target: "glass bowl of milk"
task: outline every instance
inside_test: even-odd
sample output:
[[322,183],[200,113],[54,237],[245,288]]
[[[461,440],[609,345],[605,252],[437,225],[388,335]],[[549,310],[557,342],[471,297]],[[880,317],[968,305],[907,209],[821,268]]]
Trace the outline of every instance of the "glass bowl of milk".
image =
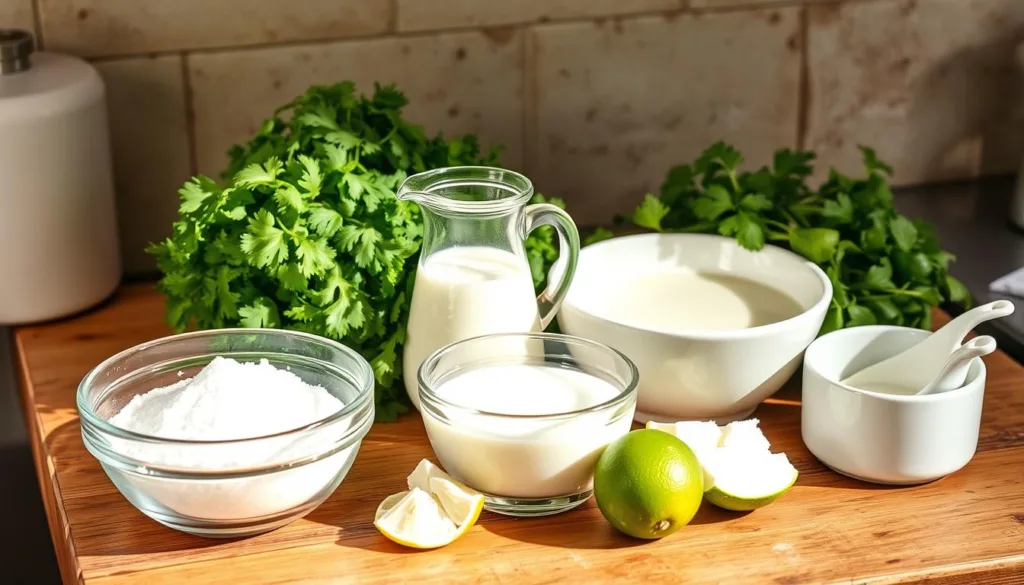
[[145,515],[173,529],[205,537],[241,537],[273,530],[309,513],[333,493],[349,471],[374,418],[374,378],[369,363],[355,351],[329,339],[305,333],[271,329],[220,329],[173,335],[138,345],[104,360],[84,377],[76,394],[84,444],[123,496]]
[[450,475],[485,495],[485,507],[494,512],[515,516],[543,516],[575,508],[592,495],[594,465],[606,445],[629,432],[635,408],[638,376],[636,367],[625,355],[603,344],[569,335],[537,333],[504,333],[476,337],[450,344],[427,357],[418,371],[421,410],[429,439],[440,463]]

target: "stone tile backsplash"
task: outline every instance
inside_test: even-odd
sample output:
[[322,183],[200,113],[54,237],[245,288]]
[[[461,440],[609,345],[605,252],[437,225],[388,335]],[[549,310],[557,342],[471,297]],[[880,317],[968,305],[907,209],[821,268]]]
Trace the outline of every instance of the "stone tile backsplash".
[[114,151],[115,181],[123,261],[128,270],[138,270],[152,265],[152,257],[143,251],[147,245],[170,234],[171,222],[177,216],[178,203],[177,190],[191,173],[182,58],[179,54],[152,58],[146,57],[96,63],[107,88],[112,147]]
[[683,0],[455,0],[397,0],[397,31],[421,31],[468,27],[491,26],[625,15],[682,8]]
[[[533,179],[547,192],[572,202],[573,217],[582,224],[600,224],[634,207],[647,191],[657,189],[669,167],[694,158],[712,142],[729,140],[759,167],[778,147],[796,147],[800,92],[800,29],[799,8],[774,10],[692,15],[678,14],[596,23],[587,22],[542,26],[532,30],[527,59],[534,76],[527,166]],[[717,44],[722,50],[708,51]]]
[[43,39],[48,49],[86,56],[111,56],[131,54],[311,41],[384,34],[389,30],[392,17],[392,0],[300,0],[288,2],[279,0],[36,0]]
[[135,274],[151,271],[154,264],[141,248],[165,235],[177,214],[177,189],[195,171],[219,176],[229,146],[246,140],[273,110],[313,84],[350,80],[369,93],[374,82],[395,83],[411,99],[406,115],[432,132],[479,134],[484,142],[504,145],[503,163],[531,175],[539,191],[564,198],[580,225],[604,223],[659,186],[670,166],[690,160],[713,141],[728,140],[742,150],[749,168],[766,164],[777,147],[804,147],[817,151],[820,164],[857,172],[857,144],[871,145],[896,167],[896,184],[910,184],[1015,171],[1024,152],[1024,60],[1016,57],[1024,38],[1024,0],[301,0],[0,0],[0,27],[32,28],[43,48],[93,59],[107,83],[126,271]]
[[0,0],[0,28],[20,28],[32,30],[34,26],[33,0]]
[[1024,145],[1024,67],[1015,61],[1015,48],[1024,41],[1024,0],[901,0],[893,2],[860,2],[810,7],[808,21],[808,120],[805,146],[818,152],[821,162],[843,168],[854,168],[860,159],[856,144],[874,145],[880,156],[894,166],[900,183],[917,183],[1018,170]]
[[522,33],[514,28],[497,31],[471,31],[424,36],[396,37],[189,55],[188,59],[195,120],[196,152],[199,172],[215,175],[226,166],[226,151],[231,145],[246,141],[274,109],[313,85],[352,79],[363,92],[372,92],[374,82],[397,84],[409,100],[405,113],[410,120],[446,135],[477,133],[485,143],[505,144],[504,164],[517,168],[521,166],[523,103]]

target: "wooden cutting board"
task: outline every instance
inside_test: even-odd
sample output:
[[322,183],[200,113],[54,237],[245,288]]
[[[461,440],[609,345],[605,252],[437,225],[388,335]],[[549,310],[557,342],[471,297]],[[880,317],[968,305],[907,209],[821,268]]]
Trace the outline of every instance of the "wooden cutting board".
[[433,456],[417,414],[407,415],[399,423],[375,425],[364,442],[349,476],[329,499],[307,517],[271,533],[236,541],[207,540],[167,529],[137,512],[117,491],[82,444],[75,406],[76,386],[89,369],[113,353],[170,333],[162,321],[163,301],[150,284],[126,285],[103,307],[69,320],[17,329],[14,346],[28,426],[49,521],[64,582],[94,585],[134,584],[395,583],[596,583],[600,582],[765,584],[914,582],[992,584],[1024,583],[1024,369],[1000,351],[985,358],[989,371],[979,451],[967,468],[936,482],[916,487],[884,488],[852,480],[825,469],[803,446],[800,438],[799,389],[793,382],[756,412],[774,449],[786,452],[801,473],[795,489],[774,504],[746,515],[704,506],[689,526],[660,541],[640,542],[619,534],[606,523],[592,501],[574,511],[542,519],[513,519],[486,513],[468,534],[448,547],[420,553],[388,542],[372,525],[375,508],[386,495],[402,490],[406,476],[421,458]]

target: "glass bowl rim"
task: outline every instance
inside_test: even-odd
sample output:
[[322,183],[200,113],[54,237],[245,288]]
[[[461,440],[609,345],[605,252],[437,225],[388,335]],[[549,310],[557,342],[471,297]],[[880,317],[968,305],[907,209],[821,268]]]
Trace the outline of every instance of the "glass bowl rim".
[[[334,423],[366,407],[368,402],[372,408],[375,380],[371,366],[358,352],[334,340],[310,333],[274,328],[254,328],[236,327],[193,331],[165,336],[144,342],[118,352],[105,359],[90,370],[79,383],[76,393],[76,406],[83,426],[88,426],[105,436],[109,435],[121,439],[153,444],[205,446],[245,444],[265,440],[310,434]],[[353,358],[360,370],[355,373],[361,385],[357,387],[357,397],[332,414],[302,426],[271,434],[237,439],[217,440],[175,439],[135,432],[112,424],[98,415],[88,403],[86,393],[101,371],[119,359],[155,346],[171,344],[193,338],[211,337],[218,334],[239,335],[266,334],[300,338],[330,346]],[[359,432],[361,425],[355,424],[345,438]],[[268,356],[283,352],[254,352],[264,353]]]
[[[638,368],[630,358],[620,351],[603,343],[580,337],[566,334],[542,332],[538,333],[495,333],[476,336],[451,343],[438,349],[425,359],[417,370],[417,381],[421,402],[435,408],[439,406],[455,409],[463,413],[485,417],[514,420],[554,420],[567,419],[616,407],[636,396],[639,380]],[[515,414],[501,413],[472,408],[441,398],[424,379],[424,373],[428,367],[434,365],[447,354],[464,345],[485,340],[503,338],[560,342],[588,347],[620,360],[626,365],[629,373],[628,379],[624,389],[609,400],[580,409],[546,414]],[[495,363],[516,363],[513,357],[507,362],[503,361]]]

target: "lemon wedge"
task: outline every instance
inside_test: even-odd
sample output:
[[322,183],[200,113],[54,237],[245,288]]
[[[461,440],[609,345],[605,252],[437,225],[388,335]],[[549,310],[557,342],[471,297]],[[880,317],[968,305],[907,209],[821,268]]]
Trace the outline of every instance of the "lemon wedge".
[[417,488],[430,493],[430,487],[429,483],[431,478],[444,478],[452,482],[453,478],[427,459],[422,459],[407,479],[408,488],[411,490]]
[[451,543],[458,535],[458,529],[454,523],[445,513],[439,504],[430,494],[419,489],[414,489],[385,498],[375,514],[375,525],[381,533],[396,543],[415,548],[424,549],[436,548]]
[[374,524],[385,537],[401,545],[421,549],[430,549],[445,546],[463,535],[474,525],[483,509],[484,499],[483,495],[468,488],[455,480],[425,458],[407,479],[409,490],[388,496],[379,506],[376,512]]
[[429,482],[431,493],[437,498],[446,514],[460,527],[468,527],[474,525],[482,511],[484,503],[484,498],[480,493],[475,492],[456,482],[442,477],[432,477]]

